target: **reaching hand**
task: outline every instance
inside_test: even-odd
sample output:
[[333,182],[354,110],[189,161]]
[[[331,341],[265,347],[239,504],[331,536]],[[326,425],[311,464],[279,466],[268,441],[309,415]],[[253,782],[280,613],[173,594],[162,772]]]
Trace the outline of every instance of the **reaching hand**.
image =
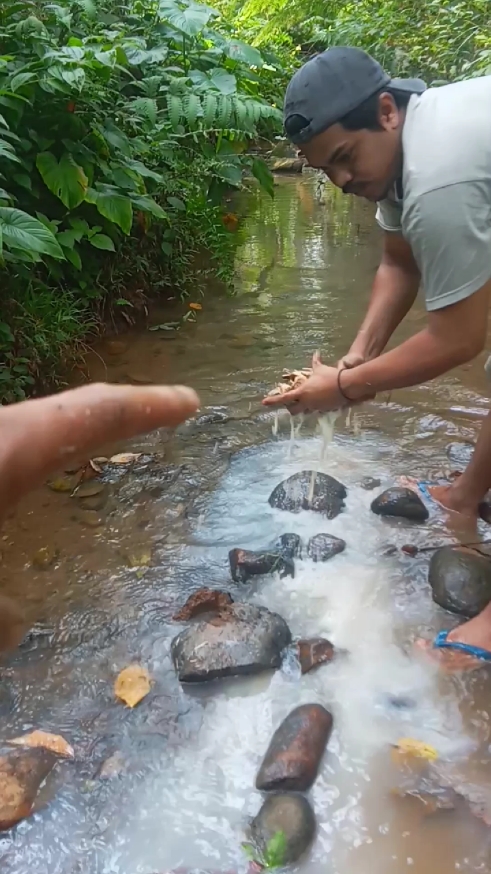
[[[162,427],[174,427],[189,417],[197,410],[199,403],[198,397],[191,389],[180,387],[140,387],[94,384],[37,400],[31,400],[0,408],[0,521],[22,496],[44,482],[45,478],[63,466],[70,466],[74,461],[85,460],[105,443],[128,438]],[[27,629],[22,612],[12,600],[0,595],[0,650],[10,649],[20,643]]]
[[337,369],[350,369],[365,363],[365,359],[363,355],[355,352],[349,352],[339,360],[337,364]]
[[329,367],[323,364],[317,352],[312,361],[313,374],[299,387],[281,395],[275,395],[264,398],[262,404],[269,406],[286,406],[290,412],[295,415],[299,413],[312,412],[326,412],[348,406],[348,401],[340,394],[338,386],[338,367]]

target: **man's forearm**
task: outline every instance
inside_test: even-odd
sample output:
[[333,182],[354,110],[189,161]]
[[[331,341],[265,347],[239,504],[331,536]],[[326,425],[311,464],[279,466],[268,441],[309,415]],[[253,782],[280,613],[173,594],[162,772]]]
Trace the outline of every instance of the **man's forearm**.
[[408,273],[395,265],[382,263],[378,269],[374,281],[372,293],[367,313],[358,333],[350,349],[350,353],[358,354],[366,360],[374,359],[382,353],[388,341],[397,327],[413,305],[418,291],[419,279],[417,275]]
[[437,377],[470,359],[467,345],[449,345],[444,338],[434,336],[427,328],[392,350],[376,358],[343,373],[341,383],[343,390],[348,397],[355,400],[380,392],[419,384]]

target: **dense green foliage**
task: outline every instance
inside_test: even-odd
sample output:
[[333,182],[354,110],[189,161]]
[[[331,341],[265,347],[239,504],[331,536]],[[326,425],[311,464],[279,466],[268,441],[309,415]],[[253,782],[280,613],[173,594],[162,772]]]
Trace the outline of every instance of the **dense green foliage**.
[[21,398],[34,382],[40,367],[54,371],[68,346],[73,351],[110,306],[130,318],[147,295],[175,288],[184,297],[191,276],[205,273],[204,264],[226,282],[230,282],[235,241],[222,206],[224,190],[241,187],[252,175],[272,195],[272,181],[264,163],[253,156],[248,146],[260,137],[271,139],[279,132],[282,95],[287,76],[303,58],[332,44],[353,44],[372,52],[394,75],[420,75],[433,84],[491,72],[491,14],[488,0],[217,0],[219,12],[193,0],[58,0],[1,0],[0,11],[0,269],[2,277],[0,328],[0,399]]
[[323,49],[331,45],[356,45],[372,53],[391,73],[423,75],[430,83],[448,81],[491,72],[491,17],[489,0],[347,0],[232,0],[222,0],[226,14],[234,13],[237,25],[255,46],[273,45],[287,53]]
[[7,399],[20,396],[35,379],[38,364],[56,364],[65,347],[85,335],[94,315],[107,297],[128,311],[138,296],[170,284],[183,290],[197,256],[205,250],[214,257],[217,273],[227,280],[231,267],[232,237],[224,224],[220,202],[225,188],[240,187],[246,170],[272,193],[272,181],[264,162],[246,153],[248,142],[278,129],[281,88],[278,71],[259,51],[236,39],[214,9],[190,0],[131,0],[125,5],[106,0],[65,0],[49,4],[27,0],[3,0],[0,9],[0,254],[2,259],[2,314],[0,322],[0,394]]

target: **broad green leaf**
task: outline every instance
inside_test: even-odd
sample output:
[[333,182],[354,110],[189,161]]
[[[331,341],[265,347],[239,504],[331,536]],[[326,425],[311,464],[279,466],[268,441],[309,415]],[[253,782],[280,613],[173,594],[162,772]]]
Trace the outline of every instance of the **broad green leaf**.
[[66,259],[78,270],[82,270],[82,261],[80,256],[78,252],[74,249],[67,249],[65,252]]
[[190,1],[184,8],[179,4],[170,0],[161,0],[159,7],[159,13],[161,18],[165,20],[175,28],[188,36],[194,37],[198,35],[206,26],[212,17],[216,17],[219,14],[209,6]]
[[183,211],[186,209],[185,203],[181,199],[174,196],[167,197],[168,204],[178,210]]
[[86,198],[89,203],[93,203],[97,208],[100,214],[120,227],[124,234],[129,235],[133,221],[133,213],[132,204],[130,198],[118,194],[107,192],[102,192],[89,188]]
[[2,231],[4,245],[11,249],[18,250],[29,256],[33,254],[48,255],[57,259],[64,259],[63,252],[52,232],[37,219],[18,209],[7,207],[0,207],[0,227]]
[[253,66],[259,68],[263,66],[263,59],[261,54],[258,50],[239,40],[230,40],[224,47],[224,53],[233,60],[244,63],[249,66]]
[[20,72],[13,77],[10,82],[10,87],[13,92],[15,92],[24,85],[33,80],[37,78],[36,74],[32,72]]
[[135,160],[127,160],[125,163],[127,167],[128,167],[138,173],[141,177],[145,178],[149,178],[157,182],[163,182],[164,177],[160,174],[152,170],[145,166],[142,162]]
[[240,187],[242,180],[242,166],[238,163],[222,161],[215,171],[217,176],[221,179],[229,183],[235,187]]
[[38,153],[36,161],[37,168],[44,182],[51,192],[57,196],[68,209],[72,210],[82,203],[85,198],[88,186],[88,180],[83,169],[76,163],[72,155],[65,151],[59,162],[51,152]]
[[222,68],[216,68],[212,70],[209,78],[210,80],[210,84],[213,86],[223,94],[228,95],[235,93],[237,90],[237,84],[236,77]]
[[57,234],[56,238],[59,244],[64,248],[74,249],[74,243],[80,240],[79,232],[73,230],[66,230],[62,231]]
[[96,234],[90,238],[91,245],[98,249],[108,251],[114,252],[115,250],[114,244],[110,237],[104,234]]
[[274,179],[272,174],[265,162],[261,158],[257,158],[252,161],[251,169],[253,174],[260,184],[263,189],[272,197],[274,196]]
[[148,212],[158,219],[165,219],[168,217],[166,212],[162,208],[153,198],[146,196],[131,195],[131,200],[134,207],[144,212]]

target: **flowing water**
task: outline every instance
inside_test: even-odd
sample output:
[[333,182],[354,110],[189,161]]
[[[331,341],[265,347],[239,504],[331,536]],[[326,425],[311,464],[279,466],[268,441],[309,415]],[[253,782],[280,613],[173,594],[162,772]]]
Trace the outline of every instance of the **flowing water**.
[[[291,445],[289,423],[281,419],[277,438],[272,435],[273,416],[259,406],[260,397],[276,383],[284,366],[304,367],[317,347],[330,362],[347,350],[365,309],[380,244],[370,207],[326,191],[324,204],[316,200],[314,182],[305,177],[278,181],[275,202],[255,192],[242,202],[246,232],[237,260],[237,298],[207,294],[197,320],[171,340],[167,331],[137,331],[125,337],[126,350],[115,356],[104,341],[90,359],[92,377],[121,381],[131,378],[190,383],[202,396],[201,414],[172,436],[162,431],[120,448],[146,453],[129,472],[115,468],[106,474],[106,502],[88,526],[73,497],[43,489],[29,497],[5,526],[2,543],[1,588],[23,602],[35,626],[27,642],[4,663],[0,708],[3,739],[37,727],[63,734],[76,748],[76,763],[62,761],[42,792],[37,814],[0,838],[1,874],[158,874],[178,868],[245,873],[248,864],[241,848],[244,824],[262,802],[254,787],[255,774],[275,726],[298,703],[319,701],[332,710],[336,726],[311,796],[318,822],[316,843],[298,869],[304,874],[400,874],[410,868],[416,874],[491,871],[489,829],[465,808],[424,817],[417,803],[391,794],[398,778],[390,763],[390,744],[405,736],[432,743],[464,782],[486,788],[491,776],[489,709],[491,686],[486,668],[463,678],[443,677],[413,654],[413,641],[456,622],[432,603],[427,582],[428,552],[413,559],[390,547],[450,541],[454,535],[435,512],[425,526],[383,521],[369,512],[373,494],[360,486],[367,475],[390,485],[399,474],[423,476],[450,466],[444,450],[450,441],[474,439],[488,405],[481,360],[429,385],[381,398],[360,410],[360,435],[338,419],[335,438],[319,468],[339,478],[348,488],[347,510],[331,523],[306,512],[295,517],[270,508],[267,499],[274,486],[289,473],[319,465],[321,440],[308,429]],[[179,687],[169,657],[170,641],[181,627],[170,618],[191,592],[203,585],[219,587],[280,612],[296,636],[325,635],[348,653],[304,678],[291,663],[276,674],[188,688]],[[295,579],[265,578],[240,590],[230,580],[227,557],[231,547],[261,548],[292,529],[305,539],[324,530],[347,540],[347,550],[324,565],[299,561]],[[118,671],[135,660],[145,665],[154,679],[151,693],[133,712],[114,701],[113,684]],[[48,570],[33,569],[32,556],[43,546],[59,552]],[[417,306],[397,336],[404,337],[424,325],[424,310]],[[102,780],[100,769],[116,752],[119,776]]]

